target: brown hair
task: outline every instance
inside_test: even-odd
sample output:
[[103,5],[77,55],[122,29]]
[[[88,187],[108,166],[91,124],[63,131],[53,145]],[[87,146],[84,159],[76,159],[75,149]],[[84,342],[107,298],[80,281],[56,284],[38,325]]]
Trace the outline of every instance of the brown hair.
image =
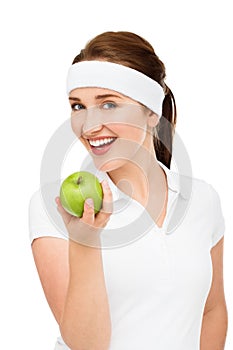
[[154,147],[157,159],[160,161],[170,169],[170,166],[172,154],[172,144],[176,123],[176,106],[174,97],[171,91],[165,83],[164,80],[166,76],[164,64],[155,53],[153,48],[150,43],[138,35],[137,34],[125,31],[117,31],[119,32],[108,31],[97,36],[88,42],[83,50],[74,59],[72,64],[83,61],[103,59],[107,61],[124,65],[139,71],[158,82],[163,87],[165,94],[162,111],[162,117],[156,127],[155,134],[153,138]]

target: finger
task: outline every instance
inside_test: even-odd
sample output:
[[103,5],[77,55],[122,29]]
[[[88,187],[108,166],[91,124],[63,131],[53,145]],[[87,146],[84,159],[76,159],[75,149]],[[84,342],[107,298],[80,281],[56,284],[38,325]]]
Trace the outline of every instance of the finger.
[[113,198],[111,190],[109,185],[107,181],[108,180],[103,180],[101,184],[103,189],[103,200],[101,212],[105,214],[109,215],[112,213],[113,209]]
[[97,214],[95,224],[99,227],[104,227],[109,219],[113,211],[113,198],[112,193],[107,181],[105,180],[101,183],[103,190],[103,200],[102,207],[99,213]]
[[81,220],[81,221],[89,224],[93,224],[94,222],[95,214],[94,210],[94,206],[93,199],[91,198],[87,198],[84,203],[84,209],[83,214]]
[[67,212],[63,207],[62,205],[59,197],[57,197],[56,196],[55,201],[57,205],[57,209],[60,214],[61,215],[63,220],[66,226],[67,225],[68,225],[72,217],[72,215]]

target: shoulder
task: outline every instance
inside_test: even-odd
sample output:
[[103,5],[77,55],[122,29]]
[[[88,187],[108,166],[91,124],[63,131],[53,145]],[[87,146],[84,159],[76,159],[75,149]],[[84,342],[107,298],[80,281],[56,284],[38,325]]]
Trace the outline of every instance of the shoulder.
[[[47,236],[68,239],[66,229],[62,220],[57,210],[55,199],[58,193],[51,191],[45,191],[40,188],[33,193],[30,199],[29,204],[29,236],[31,244],[35,238]],[[46,188],[52,188],[53,186],[46,185]]]
[[211,220],[217,215],[219,216],[221,214],[221,210],[220,197],[215,187],[209,182],[203,179],[197,177],[180,174],[176,172],[171,171],[170,176],[172,179],[171,183],[173,187],[179,194],[179,196],[182,200],[179,201],[179,205],[184,207],[193,218],[201,215],[206,217],[206,219]]
[[194,199],[196,202],[198,206],[202,207],[204,206],[206,210],[208,210],[213,219],[215,220],[217,219],[217,215],[221,214],[221,203],[220,196],[215,186],[205,180],[196,178],[193,178],[193,193]]
[[220,196],[218,191],[214,185],[210,183],[203,179],[181,175],[180,177],[186,185],[184,192],[187,196],[188,194],[188,189],[191,193],[188,199],[188,196],[187,197],[189,204],[189,213],[188,217],[193,219],[193,222],[198,222],[199,225],[202,225],[203,229],[207,229],[211,232],[212,242],[212,246],[216,244],[223,235],[225,230],[225,219],[223,214]]
[[179,187],[181,194],[185,197],[191,197],[194,199],[200,198],[208,200],[218,196],[218,193],[213,185],[207,181],[203,179],[197,177],[184,175],[183,174],[179,174],[176,172],[170,171],[172,177],[174,177],[175,181],[179,183]]
[[219,208],[216,208],[221,206],[220,201],[220,197],[219,193],[214,184],[211,183],[203,179],[192,177],[190,181],[192,185],[192,198],[195,203],[196,204],[201,207],[206,206],[211,212],[212,215],[215,215]]
[[173,192],[178,192],[183,199],[194,200],[200,196],[205,198],[208,197],[209,193],[211,189],[211,185],[203,179],[198,178],[193,176],[191,168],[187,175],[182,172],[182,166],[175,170],[167,168],[163,163],[159,162],[160,165],[166,173],[169,187]]

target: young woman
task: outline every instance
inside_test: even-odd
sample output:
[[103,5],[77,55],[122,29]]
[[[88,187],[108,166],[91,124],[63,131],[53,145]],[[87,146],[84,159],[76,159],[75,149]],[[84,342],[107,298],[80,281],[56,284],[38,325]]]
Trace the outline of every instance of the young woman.
[[68,74],[67,89],[72,111],[71,122],[73,131],[89,152],[93,165],[92,169],[100,178],[104,194],[102,209],[95,216],[92,199],[85,202],[83,215],[80,219],[71,215],[62,207],[60,199],[56,197],[57,214],[65,225],[63,231],[54,225],[38,191],[33,196],[30,203],[30,233],[33,255],[47,301],[60,328],[61,336],[57,340],[55,349],[88,350],[140,350],[145,349],[172,350],[223,350],[227,331],[227,311],[224,294],[223,277],[223,250],[224,220],[219,197],[213,186],[202,180],[171,171],[172,145],[176,122],[176,109],[174,96],[165,83],[165,67],[148,42],[136,34],[128,32],[106,32],[92,39],[74,60]]

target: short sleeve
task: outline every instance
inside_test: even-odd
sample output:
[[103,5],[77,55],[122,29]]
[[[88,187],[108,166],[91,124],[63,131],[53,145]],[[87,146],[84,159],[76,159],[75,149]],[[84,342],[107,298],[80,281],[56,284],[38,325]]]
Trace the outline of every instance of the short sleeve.
[[212,185],[209,185],[212,213],[213,224],[212,227],[212,247],[216,245],[219,240],[223,237],[225,230],[225,220],[222,212],[222,208],[220,198],[218,193],[214,188]]
[[[55,225],[51,219],[46,211],[42,198],[40,190],[37,190],[32,196],[29,203],[29,233],[30,243],[32,243],[35,238],[43,237],[47,236],[68,239],[65,227],[61,219],[57,216],[60,214],[56,214],[57,218],[58,225]],[[56,209],[56,205],[55,201],[53,207],[54,213]]]

